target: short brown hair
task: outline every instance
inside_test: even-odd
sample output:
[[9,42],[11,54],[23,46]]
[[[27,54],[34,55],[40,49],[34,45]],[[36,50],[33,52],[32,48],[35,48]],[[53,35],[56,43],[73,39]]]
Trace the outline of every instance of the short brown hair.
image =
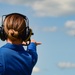
[[12,39],[10,40],[15,41],[17,39],[22,39],[18,36],[24,33],[22,32],[24,31],[26,27],[26,23],[24,18],[20,15],[16,14],[12,14],[14,15],[10,15],[5,18],[4,23],[4,30],[7,36],[7,38]]

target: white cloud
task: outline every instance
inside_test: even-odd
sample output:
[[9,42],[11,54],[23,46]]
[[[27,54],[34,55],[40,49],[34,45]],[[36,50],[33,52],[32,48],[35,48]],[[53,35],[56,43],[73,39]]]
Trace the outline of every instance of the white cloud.
[[36,31],[40,31],[47,32],[56,32],[57,31],[57,27],[55,26],[49,26],[45,27],[37,26],[32,26],[32,29]]
[[68,20],[65,24],[66,29],[67,28],[71,28],[75,29],[75,21],[73,20],[69,21]]
[[53,26],[54,27],[43,27],[43,31],[48,32],[56,32],[57,31],[57,27]]
[[39,72],[41,70],[37,67],[34,67],[33,70],[33,72]]
[[75,63],[67,62],[60,62],[56,65],[58,65],[58,67],[63,68],[75,68]]
[[0,2],[4,2],[17,5],[18,4],[25,5],[30,7],[34,10],[36,15],[41,16],[58,16],[65,15],[74,14],[75,12],[75,0],[12,0],[14,1],[8,0],[0,0]]
[[66,33],[71,36],[75,36],[75,30],[68,30]]
[[75,21],[73,20],[69,21],[68,21],[65,23],[66,33],[71,36],[75,36]]

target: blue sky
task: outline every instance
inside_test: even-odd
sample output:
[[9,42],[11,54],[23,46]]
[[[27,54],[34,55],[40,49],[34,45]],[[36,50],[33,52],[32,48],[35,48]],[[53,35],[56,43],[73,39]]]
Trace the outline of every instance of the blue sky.
[[[1,25],[2,16],[7,14],[16,12],[19,13],[26,15],[29,19],[30,26],[33,30],[34,34],[32,37],[33,38],[37,41],[42,43],[43,44],[37,47],[37,51],[39,56],[38,61],[33,71],[32,75],[75,75],[75,44],[75,0],[16,0],[10,1],[12,0],[0,0],[0,23]],[[0,40],[0,46],[4,45],[7,42],[4,42]]]

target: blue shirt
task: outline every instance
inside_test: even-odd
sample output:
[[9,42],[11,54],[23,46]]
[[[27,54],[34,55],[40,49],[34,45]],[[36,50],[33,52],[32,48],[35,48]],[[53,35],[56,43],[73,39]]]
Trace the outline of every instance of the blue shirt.
[[33,68],[37,61],[37,57],[38,57],[36,49],[36,45],[34,43],[30,43],[27,47],[27,50],[25,50],[21,44],[19,45],[17,45],[8,43],[6,44],[0,48],[0,75],[31,75],[32,71]]

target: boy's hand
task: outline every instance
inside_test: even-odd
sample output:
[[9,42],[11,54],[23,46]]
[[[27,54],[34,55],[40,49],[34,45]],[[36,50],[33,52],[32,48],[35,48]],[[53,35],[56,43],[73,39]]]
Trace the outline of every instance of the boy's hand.
[[[37,45],[41,45],[41,42],[37,42],[33,39],[31,39],[31,42],[35,43]],[[27,44],[27,43],[23,41],[22,43],[25,47]],[[29,42],[28,41],[28,43],[29,43]]]
[[37,42],[33,39],[30,41],[34,43],[37,45],[41,45],[41,42]]

